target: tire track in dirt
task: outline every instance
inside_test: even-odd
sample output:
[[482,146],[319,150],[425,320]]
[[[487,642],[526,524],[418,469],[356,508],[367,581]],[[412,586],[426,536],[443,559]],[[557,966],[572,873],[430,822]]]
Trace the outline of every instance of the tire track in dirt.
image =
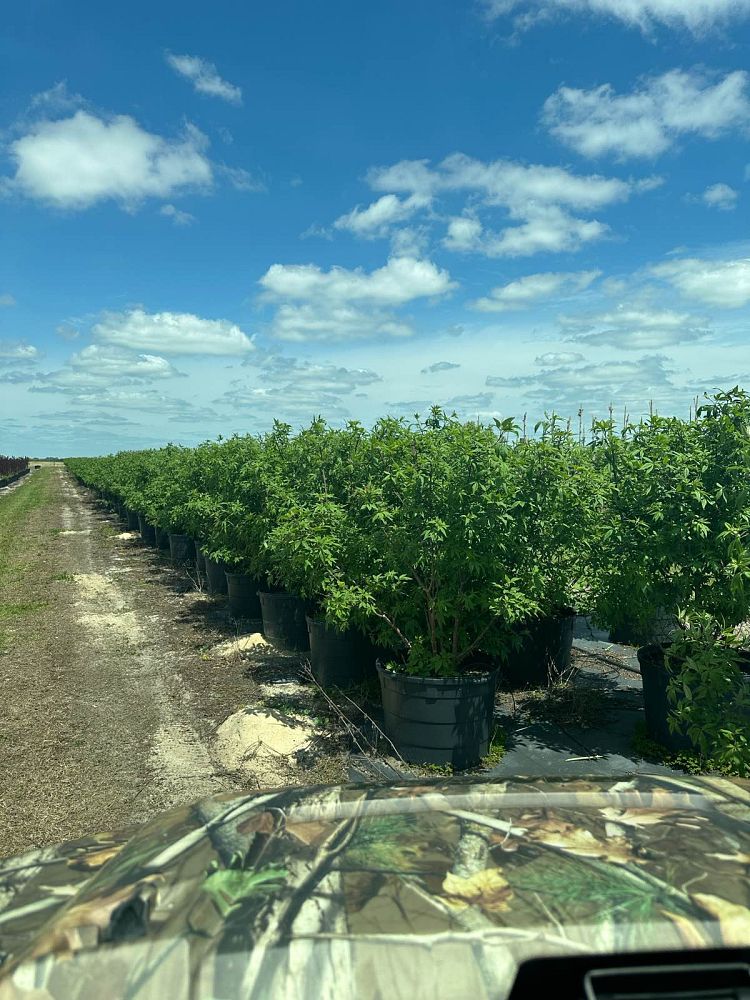
[[29,550],[43,537],[34,554],[33,572],[48,603],[42,616],[15,625],[11,652],[0,659],[6,715],[0,725],[0,856],[103,829],[121,828],[144,821],[159,811],[237,786],[237,782],[216,769],[212,762],[205,721],[194,714],[191,695],[175,667],[181,651],[172,647],[168,628],[153,601],[146,607],[138,588],[138,567],[121,564],[133,560],[114,546],[104,518],[91,509],[61,466],[52,475],[49,502],[28,517]]

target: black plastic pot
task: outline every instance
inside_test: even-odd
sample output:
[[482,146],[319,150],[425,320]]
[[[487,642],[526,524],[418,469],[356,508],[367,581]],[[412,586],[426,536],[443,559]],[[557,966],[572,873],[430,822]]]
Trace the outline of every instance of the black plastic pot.
[[510,652],[501,670],[502,686],[513,690],[521,688],[545,686],[557,675],[563,674],[569,669],[576,612],[572,610],[558,616],[544,618],[524,624],[519,630],[522,634],[522,642],[519,648]]
[[297,595],[258,591],[261,606],[264,636],[279,647],[288,651],[307,651],[310,647],[306,619],[308,608],[305,601]]
[[460,675],[449,678],[426,678],[388,671],[378,662],[377,667],[381,686],[385,733],[405,760],[414,763],[452,764],[457,770],[477,764],[488,752],[494,729],[494,699],[498,671]]
[[158,549],[163,550],[170,550],[169,534],[168,531],[158,527],[155,529],[156,533],[156,544]]
[[226,566],[222,563],[214,560],[207,556],[204,556],[205,571],[209,593],[214,594],[226,594],[228,589]]
[[234,617],[258,620],[262,618],[261,606],[257,591],[258,581],[254,578],[242,573],[227,570],[226,575],[229,610]]
[[196,567],[199,573],[205,575],[206,570],[205,565],[205,556],[199,544],[195,542],[196,563]]
[[[638,649],[637,653],[642,680],[646,731],[648,738],[675,752],[693,749],[694,745],[691,739],[686,735],[678,732],[672,733],[669,728],[668,719],[673,707],[668,698],[667,691],[670,675],[665,662],[665,650],[670,644],[651,643]],[[750,656],[746,655],[741,660],[740,667],[746,679],[746,683],[750,684]]]
[[638,626],[631,622],[624,623],[611,629],[609,633],[609,641],[613,643],[631,645],[636,647],[668,641],[675,626],[675,619],[663,612],[655,615],[646,625]]
[[156,531],[154,527],[148,524],[143,514],[138,516],[140,534],[144,542],[149,545],[154,546],[156,545]]
[[195,557],[195,552],[193,540],[187,534],[169,533],[169,540],[170,556],[174,565],[179,566],[188,566],[194,563]]
[[126,507],[127,526],[130,531],[139,531],[139,517],[138,513]]
[[127,509],[124,504],[120,502],[116,506],[116,511],[119,517],[123,522],[127,522]]
[[368,676],[374,674],[377,657],[382,654],[364,634],[355,629],[340,631],[333,628],[324,621],[306,617],[309,639],[311,669],[314,677],[322,687],[333,686],[346,687],[359,683]]

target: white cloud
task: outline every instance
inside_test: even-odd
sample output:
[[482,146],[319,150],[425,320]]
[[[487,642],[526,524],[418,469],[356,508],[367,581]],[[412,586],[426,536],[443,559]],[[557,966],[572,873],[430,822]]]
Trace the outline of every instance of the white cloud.
[[199,130],[189,125],[182,140],[171,141],[142,129],[130,116],[117,116],[108,121],[79,109],[71,118],[38,122],[23,136],[10,144],[10,153],[16,164],[16,172],[9,186],[27,196],[62,208],[80,210],[103,200],[113,199],[129,207],[148,197],[167,197],[182,190],[209,187],[212,182],[212,167],[205,154],[207,140]]
[[39,360],[41,356],[38,348],[23,341],[8,341],[0,340],[0,364],[21,364],[33,363]]
[[339,217],[333,224],[336,229],[347,230],[360,237],[373,238],[386,236],[393,225],[407,220],[417,211],[429,206],[430,199],[421,195],[415,194],[403,200],[392,194],[386,194],[363,209],[359,204],[350,212]]
[[228,166],[225,164],[216,164],[216,169],[218,173],[225,177],[234,188],[241,191],[247,191],[255,193],[262,193],[267,191],[267,187],[264,181],[243,168]]
[[[645,191],[656,185],[658,179],[648,179],[645,184],[595,175],[576,175],[560,167],[521,164],[507,160],[484,162],[456,152],[432,168],[427,160],[403,161],[388,167],[372,168],[368,174],[368,181],[375,190],[433,199],[440,193],[463,192],[473,198],[470,210],[451,218],[442,244],[448,249],[460,252],[477,252],[491,257],[528,255],[539,252],[558,252],[578,249],[581,245],[607,235],[607,225],[595,219],[579,218],[574,212],[589,213],[626,199],[635,191]],[[501,208],[516,224],[498,231],[486,227],[478,217],[477,200],[487,208]]]
[[66,81],[62,80],[57,83],[47,90],[34,95],[29,106],[37,112],[40,108],[47,115],[53,114],[57,115],[65,113],[81,106],[85,103],[83,97],[77,94],[71,94],[68,90]]
[[702,195],[702,201],[709,207],[716,208],[725,211],[734,210],[739,196],[737,191],[725,183],[717,183],[706,188]]
[[370,308],[360,308],[346,304],[335,305],[328,302],[298,304],[281,304],[275,312],[269,333],[279,340],[296,342],[336,340],[340,341],[373,338],[410,337],[414,332],[413,327],[408,323],[397,320],[392,312]]
[[473,251],[481,245],[483,230],[482,223],[476,218],[466,216],[462,217],[455,217],[449,220],[447,231],[442,245],[448,249],[463,252]]
[[382,381],[382,377],[370,369],[351,369],[330,363],[322,363],[307,359],[299,359],[282,355],[270,355],[264,359],[260,367],[260,376],[263,384],[304,387],[307,391],[348,394],[358,388]]
[[646,355],[637,360],[611,361],[571,368],[567,363],[544,371],[512,376],[487,376],[487,386],[526,389],[524,396],[546,406],[553,406],[560,412],[573,412],[581,405],[589,412],[605,409],[611,402],[641,407],[645,406],[650,398],[658,400],[674,399],[675,393],[668,359],[660,355]]
[[378,336],[409,336],[413,331],[409,325],[399,320],[391,310],[422,298],[432,298],[445,294],[456,286],[448,273],[429,261],[408,257],[390,257],[385,266],[368,273],[359,268],[352,271],[338,266],[325,271],[315,265],[272,265],[259,281],[267,300],[279,303],[271,328],[272,335],[280,339],[295,341],[335,339],[339,340]]
[[190,213],[180,210],[171,204],[165,204],[159,208],[159,213],[164,216],[171,219],[174,224],[178,226],[184,226],[189,225],[195,221],[195,217]]
[[573,364],[584,360],[584,355],[574,352],[548,352],[535,358],[533,363],[544,366],[557,366]]
[[219,356],[242,355],[254,349],[252,341],[237,325],[225,320],[204,319],[193,314],[166,312],[150,314],[140,308],[121,313],[105,313],[91,331],[95,341],[145,352],[155,351],[162,354],[181,355],[208,355]]
[[368,173],[368,180],[373,189],[430,196],[440,191],[466,191],[479,193],[487,204],[507,207],[519,211],[532,202],[539,205],[563,205],[572,209],[584,211],[595,210],[629,197],[632,185],[623,180],[595,175],[576,175],[558,166],[527,165],[508,160],[480,161],[459,152],[447,157],[433,169],[427,160],[403,161],[389,167],[373,168]]
[[75,412],[80,412],[82,407],[90,408],[94,421],[98,412],[117,413],[128,412],[152,414],[160,419],[168,418],[172,422],[194,423],[200,421],[216,419],[217,413],[208,407],[197,405],[181,398],[169,395],[152,388],[106,388],[98,385],[90,388],[70,386],[66,393],[70,396],[71,406]]
[[168,52],[165,57],[168,64],[174,71],[191,82],[196,92],[219,98],[233,104],[242,105],[242,92],[240,87],[231,84],[221,78],[214,64],[199,57],[187,55],[175,55]]
[[651,309],[635,306],[620,306],[613,310],[599,313],[560,317],[560,323],[572,340],[596,346],[614,347],[623,350],[656,350],[705,338],[711,333],[706,318],[666,309]]
[[98,379],[113,380],[124,378],[146,380],[169,378],[181,375],[166,358],[157,355],[145,354],[135,354],[117,347],[95,344],[91,344],[69,358],[68,364],[74,371],[84,373]]
[[315,265],[272,265],[258,282],[269,295],[278,298],[303,300],[317,298],[338,302],[350,302],[355,301],[386,306],[400,305],[420,297],[441,295],[455,286],[447,271],[438,269],[432,262],[405,257],[393,257],[382,267],[368,274],[360,268],[350,270],[340,267],[333,267],[327,272]]
[[16,305],[16,301],[13,295],[9,293],[0,294],[0,307],[11,307]]
[[[282,355],[268,355],[260,360],[257,384],[240,380],[215,401],[268,421],[273,418],[285,419],[291,422],[303,422],[323,412],[327,418],[346,419],[349,415],[344,398],[357,390],[383,381],[381,376],[370,369],[345,367]],[[252,361],[243,364],[252,367]]]
[[601,272],[593,270],[580,272],[550,272],[527,275],[505,285],[493,288],[487,296],[474,301],[471,305],[478,310],[486,312],[496,312],[526,308],[542,300],[568,293],[576,293],[587,289]]
[[575,251],[585,243],[603,238],[610,231],[608,226],[596,220],[585,220],[572,216],[558,207],[551,205],[537,208],[530,206],[525,211],[528,220],[517,226],[509,227],[501,231],[485,230],[476,220],[468,218],[456,218],[451,220],[443,246],[458,252],[476,252],[488,257],[517,257],[528,256],[541,252],[552,252]]
[[441,361],[429,365],[421,369],[421,374],[434,374],[446,371],[457,369],[461,367],[460,364],[451,362]]
[[739,308],[750,303],[750,259],[722,260],[706,260],[695,258],[684,258],[656,265],[650,269],[652,274],[667,281],[687,298],[696,300],[712,306],[727,308]]
[[629,27],[636,28],[648,34],[658,27],[685,29],[696,35],[701,35],[750,15],[750,0],[482,0],[486,15],[490,19],[513,15],[515,28],[522,31],[537,22],[563,15],[579,14],[614,18]]
[[750,120],[750,74],[736,70],[714,83],[704,72],[673,70],[657,77],[644,78],[635,91],[619,96],[609,83],[589,90],[561,87],[545,101],[542,119],[552,134],[582,155],[590,157],[613,154],[621,158],[652,158],[673,146],[681,137],[692,135],[713,140],[731,130],[746,129]]

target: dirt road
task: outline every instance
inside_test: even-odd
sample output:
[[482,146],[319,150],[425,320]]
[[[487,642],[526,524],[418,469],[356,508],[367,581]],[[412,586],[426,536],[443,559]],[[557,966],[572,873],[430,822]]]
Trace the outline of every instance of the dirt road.
[[241,782],[211,761],[211,742],[218,722],[254,697],[254,685],[238,659],[213,663],[204,651],[230,633],[218,610],[212,623],[210,602],[150,550],[85,499],[63,467],[51,465],[34,472],[28,481],[0,501],[0,857],[104,829],[119,829],[144,820],[166,808],[239,786]]

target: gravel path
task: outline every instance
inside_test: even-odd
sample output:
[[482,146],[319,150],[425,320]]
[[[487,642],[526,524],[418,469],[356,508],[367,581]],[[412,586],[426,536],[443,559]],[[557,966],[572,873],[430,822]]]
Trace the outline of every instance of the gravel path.
[[210,754],[212,735],[221,719],[252,697],[253,686],[236,663],[207,664],[201,651],[227,634],[198,611],[202,596],[188,594],[186,584],[159,559],[85,499],[61,465],[33,474],[44,488],[40,502],[23,517],[11,547],[21,561],[0,578],[0,618],[8,620],[5,645],[0,651],[0,684],[3,694],[0,721],[0,856],[106,829],[119,829],[143,821],[166,808],[239,786],[237,779],[216,769]]

